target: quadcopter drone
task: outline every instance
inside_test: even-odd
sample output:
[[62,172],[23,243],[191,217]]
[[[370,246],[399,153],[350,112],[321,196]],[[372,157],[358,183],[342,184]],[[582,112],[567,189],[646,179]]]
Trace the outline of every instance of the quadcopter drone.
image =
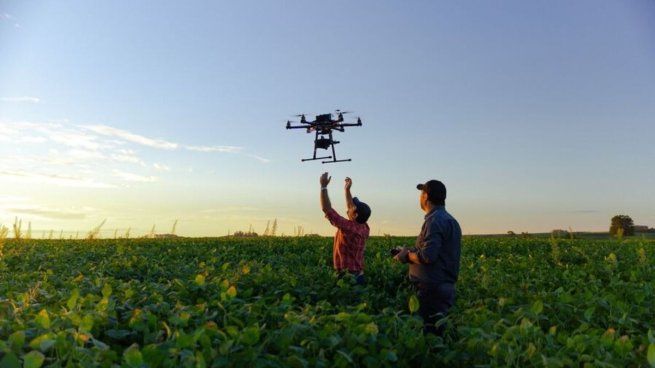
[[[292,121],[287,121],[286,129],[306,129],[307,133],[315,132],[314,149],[313,157],[301,160],[302,162],[316,160],[332,159],[333,160],[322,161],[323,164],[327,163],[344,162],[351,161],[351,159],[345,159],[339,160],[337,159],[334,145],[341,142],[333,140],[333,131],[345,132],[345,127],[358,126],[362,126],[362,120],[358,117],[356,123],[344,123],[344,119],[343,115],[351,112],[341,111],[337,109],[334,114],[331,113],[316,115],[314,121],[307,121],[305,114],[300,114],[295,116],[300,118],[300,125],[291,125]],[[317,157],[317,149],[321,149],[328,150],[330,147],[332,151],[332,156]],[[332,118],[336,115],[336,119]]]

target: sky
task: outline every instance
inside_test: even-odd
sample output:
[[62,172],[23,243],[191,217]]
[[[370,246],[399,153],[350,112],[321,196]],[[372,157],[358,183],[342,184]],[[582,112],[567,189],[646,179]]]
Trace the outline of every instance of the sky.
[[[261,234],[269,220],[278,219],[278,233],[292,234],[298,225],[307,233],[333,234],[319,207],[319,175],[328,170],[332,177],[329,191],[334,207],[345,215],[343,179],[353,177],[353,194],[372,207],[371,234],[417,235],[423,219],[415,186],[430,179],[442,180],[448,188],[447,210],[457,218],[465,234],[548,231],[561,228],[582,231],[606,231],[613,214],[629,214],[637,224],[655,225],[655,1],[390,1],[34,1],[0,0],[0,223],[10,226],[16,217],[32,224],[34,238],[50,232],[83,235],[106,218],[103,235],[123,234],[129,227],[133,237],[150,231],[169,232],[176,219],[179,236],[219,236],[251,227]],[[349,163],[299,162],[312,154],[313,137],[299,130],[287,131],[284,126],[294,113],[327,113],[336,109],[353,110],[365,125],[338,134],[337,157],[354,159]]]

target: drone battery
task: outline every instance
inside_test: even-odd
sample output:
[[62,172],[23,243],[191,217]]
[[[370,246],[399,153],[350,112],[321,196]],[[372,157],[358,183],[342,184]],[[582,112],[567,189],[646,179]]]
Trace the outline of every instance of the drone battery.
[[332,115],[330,114],[322,114],[316,116],[315,121],[316,123],[321,124],[331,123],[332,121]]

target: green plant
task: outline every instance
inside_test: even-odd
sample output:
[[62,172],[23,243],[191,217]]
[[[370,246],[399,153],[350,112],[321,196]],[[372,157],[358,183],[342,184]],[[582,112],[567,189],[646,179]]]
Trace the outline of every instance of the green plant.
[[655,260],[655,240],[625,240],[620,248],[613,239],[597,240],[502,237],[494,238],[464,237],[457,300],[447,319],[440,321],[448,326],[444,339],[422,335],[422,323],[417,316],[419,304],[407,280],[407,267],[388,258],[388,248],[410,244],[414,238],[376,237],[369,239],[365,254],[367,287],[358,286],[349,278],[339,279],[331,268],[332,241],[330,237],[293,237],[188,239],[152,239],[40,240],[5,241],[0,277],[0,364],[12,366],[27,364],[61,366],[274,366],[412,367],[423,366],[648,366],[655,358],[655,336],[651,327]]

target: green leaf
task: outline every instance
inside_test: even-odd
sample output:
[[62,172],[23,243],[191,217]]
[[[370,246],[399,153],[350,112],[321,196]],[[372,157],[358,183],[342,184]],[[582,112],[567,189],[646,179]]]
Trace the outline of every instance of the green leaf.
[[108,298],[111,296],[112,292],[112,288],[110,284],[109,283],[105,283],[103,287],[102,292],[103,297]]
[[30,341],[29,346],[33,349],[38,349],[44,352],[54,345],[55,341],[55,335],[51,333],[46,333],[39,336]]
[[364,330],[367,334],[376,335],[377,335],[379,331],[378,327],[374,322],[370,322],[365,326]]
[[88,315],[85,315],[79,327],[79,330],[83,332],[91,332],[94,322],[93,316],[90,314],[86,314]]
[[242,342],[247,345],[253,345],[257,343],[259,341],[260,337],[260,331],[258,327],[255,326],[251,327],[245,328],[242,334]]
[[19,360],[15,353],[11,352],[10,352],[6,354],[5,354],[3,358],[0,361],[0,367],[3,368],[21,368],[21,365]]
[[23,357],[24,363],[24,368],[40,368],[43,363],[45,359],[45,357],[41,352],[37,351],[31,351],[31,352],[27,354]]
[[126,363],[132,367],[137,367],[143,365],[143,358],[141,353],[139,350],[138,344],[133,344],[125,350],[123,355]]
[[9,336],[8,341],[10,345],[11,348],[16,351],[21,351],[22,348],[25,343],[25,332],[23,331],[16,331]]
[[110,329],[105,331],[105,334],[111,338],[116,340],[120,340],[124,339],[132,334],[132,332],[128,330],[122,330]]
[[647,352],[647,360],[651,367],[655,367],[655,344],[650,343]]
[[420,304],[418,298],[414,295],[412,295],[409,299],[409,309],[411,313],[414,313],[419,310]]
[[42,309],[37,315],[35,319],[35,322],[44,329],[49,329],[51,325],[51,322],[48,314],[46,310]]
[[70,297],[67,302],[67,306],[69,310],[72,310],[77,304],[77,303],[79,296],[79,289],[74,289],[72,292]]
[[542,301],[538,300],[532,305],[531,309],[534,314],[540,314],[543,310],[544,306]]
[[385,355],[386,360],[393,362],[395,362],[399,359],[394,351],[388,351]]

